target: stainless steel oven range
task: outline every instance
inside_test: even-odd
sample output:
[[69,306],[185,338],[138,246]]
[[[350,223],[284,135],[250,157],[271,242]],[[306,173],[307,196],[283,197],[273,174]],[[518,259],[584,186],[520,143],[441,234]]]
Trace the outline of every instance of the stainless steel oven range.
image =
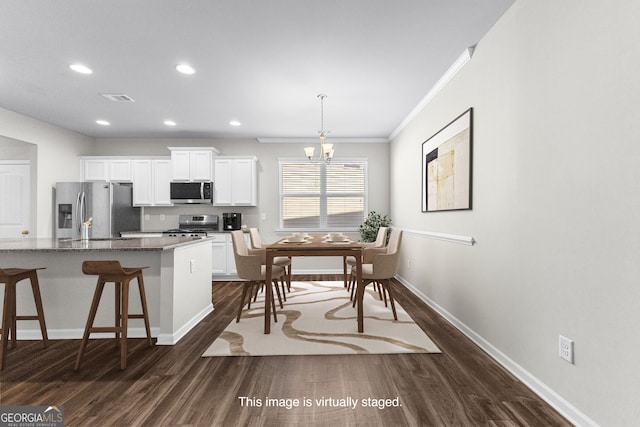
[[179,215],[179,228],[164,231],[162,235],[172,237],[206,237],[208,232],[214,232],[219,230],[219,219],[218,215]]

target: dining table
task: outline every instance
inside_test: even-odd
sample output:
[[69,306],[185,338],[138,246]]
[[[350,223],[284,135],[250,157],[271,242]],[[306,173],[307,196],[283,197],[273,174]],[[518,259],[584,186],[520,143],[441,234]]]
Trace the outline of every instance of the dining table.
[[[339,240],[333,238],[329,235],[306,235],[302,241],[293,241],[294,239],[283,238],[272,244],[265,245],[266,259],[265,283],[270,284],[272,279],[273,258],[278,257],[291,257],[301,256],[305,257],[324,256],[346,257],[353,256],[356,261],[356,296],[358,332],[364,332],[363,305],[364,288],[362,278],[362,256],[365,245],[347,238]],[[264,323],[264,334],[270,334],[271,320],[271,304],[265,304]],[[265,286],[265,301],[270,301],[272,297],[272,286]]]

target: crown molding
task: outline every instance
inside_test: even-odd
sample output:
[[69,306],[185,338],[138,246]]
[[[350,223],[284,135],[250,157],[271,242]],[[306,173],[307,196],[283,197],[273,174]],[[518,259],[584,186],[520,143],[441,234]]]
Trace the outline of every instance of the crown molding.
[[[256,138],[259,143],[288,143],[309,144],[318,143],[319,139],[317,138],[304,137],[300,138],[268,138]],[[327,138],[327,143],[365,143],[369,144],[374,143],[389,143],[391,139],[387,138]]]
[[446,85],[464,66],[471,58],[473,53],[474,47],[468,47],[462,54],[442,76],[425,96],[391,134],[388,139],[393,140],[418,114]]

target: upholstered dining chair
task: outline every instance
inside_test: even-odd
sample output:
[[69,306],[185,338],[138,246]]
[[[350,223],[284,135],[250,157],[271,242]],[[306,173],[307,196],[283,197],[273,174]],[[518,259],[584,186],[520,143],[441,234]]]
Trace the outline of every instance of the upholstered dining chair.
[[[264,257],[258,254],[250,254],[242,231],[237,230],[231,232],[234,255],[238,277],[244,280],[243,289],[237,316],[236,322],[240,322],[241,313],[248,295],[250,300],[253,294],[254,288],[261,284],[265,284],[266,266],[264,262]],[[284,268],[274,265],[272,268],[272,273],[273,283],[281,305],[282,302],[278,285],[277,279],[284,275]],[[270,302],[265,301],[265,304],[271,303],[274,316],[274,321],[277,322],[277,318],[275,304],[275,299],[272,292],[272,297]]]
[[[396,275],[399,265],[399,259],[402,236],[402,230],[398,229],[392,229],[389,242],[384,253],[380,253],[380,248],[373,248],[365,249],[363,257],[367,261],[371,261],[362,264],[362,279],[365,287],[371,283],[377,283],[381,284],[385,297],[385,306],[386,304],[386,295],[388,294],[393,313],[394,320],[397,320],[397,315],[393,297],[390,285],[390,279]],[[355,307],[357,298],[353,298],[353,306]]]
[[[291,291],[290,290],[291,284],[291,267],[292,263],[291,258],[287,257],[275,257],[272,264],[284,268],[285,272],[284,277],[286,278],[287,286],[287,290]],[[265,251],[262,239],[260,234],[257,228],[249,228],[250,239],[251,243],[253,249],[249,251],[252,253],[263,254]],[[284,282],[282,282],[282,292],[284,301],[286,301],[286,297],[284,285]],[[266,260],[266,255],[264,255],[264,256]]]
[[[367,248],[381,248],[385,246],[387,241],[387,237],[388,227],[379,227],[375,242],[367,242],[362,244]],[[352,268],[356,263],[356,258],[352,256],[343,257],[343,269],[344,287],[349,291],[349,285],[347,281],[347,268],[348,266]]]

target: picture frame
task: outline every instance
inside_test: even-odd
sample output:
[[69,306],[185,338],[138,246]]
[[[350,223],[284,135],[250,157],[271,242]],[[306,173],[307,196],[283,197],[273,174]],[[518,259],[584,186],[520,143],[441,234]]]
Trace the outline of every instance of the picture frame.
[[472,159],[473,137],[473,108],[469,108],[425,141],[422,145],[422,212],[465,210],[472,210]]

